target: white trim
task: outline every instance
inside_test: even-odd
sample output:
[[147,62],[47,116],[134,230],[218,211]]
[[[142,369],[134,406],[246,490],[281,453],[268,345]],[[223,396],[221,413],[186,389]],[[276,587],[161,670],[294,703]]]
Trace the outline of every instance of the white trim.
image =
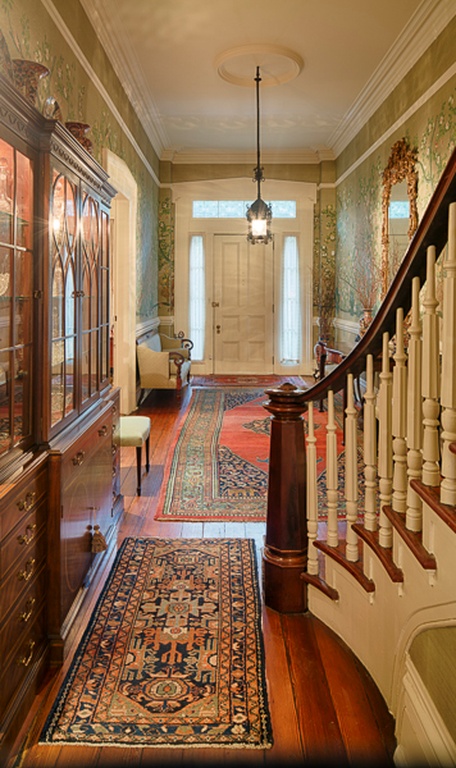
[[396,719],[396,730],[397,746],[395,754],[395,762],[399,765],[408,765],[451,766],[455,764],[456,756],[456,745],[443,719],[410,657],[406,653],[405,673],[402,679],[402,687]]
[[333,324],[335,328],[348,333],[352,334],[356,336],[359,332],[359,322],[338,318],[334,318]]
[[445,28],[456,13],[454,0],[425,0],[419,7],[401,34],[396,40],[367,83],[330,138],[329,143],[337,157],[362,128],[402,80],[432,43]]
[[111,320],[114,330],[113,384],[120,387],[120,409],[122,414],[128,414],[136,409],[136,368],[135,341],[136,289],[136,253],[137,183],[125,162],[106,147],[103,151],[104,163],[111,180],[118,192],[112,202],[111,213],[111,226],[112,238],[111,251],[112,273],[112,299],[113,303]]
[[[137,142],[100,79],[87,59],[67,26],[53,4],[52,0],[41,0],[41,2],[56,25],[59,32],[65,40],[83,68],[86,72],[91,81],[113,114],[124,134],[125,134],[150,174],[157,185],[160,184],[158,177]],[[80,0],[81,4],[89,17],[86,6],[87,0]],[[95,30],[98,36],[100,31]],[[151,139],[152,148],[154,144]]]
[[[213,281],[212,269],[213,253],[213,241],[216,234],[247,234],[246,219],[192,219],[192,203],[194,199],[248,199],[252,192],[252,180],[244,178],[194,182],[183,182],[170,185],[176,207],[175,224],[175,327],[186,329],[188,325],[188,264],[189,238],[191,234],[201,234],[205,237],[207,306],[211,308]],[[274,297],[276,325],[274,333],[278,334],[278,325],[280,294],[280,254],[284,234],[297,234],[300,244],[302,294],[305,310],[303,314],[303,359],[298,371],[295,366],[281,366],[275,355],[275,369],[278,373],[310,375],[313,371],[312,313],[313,218],[318,189],[315,183],[268,180],[264,186],[264,199],[297,199],[297,216],[295,220],[285,219],[273,219],[274,241]],[[212,328],[208,319],[207,327],[206,350],[212,350]],[[201,372],[212,373],[213,360],[209,358],[210,351],[205,362],[207,369]],[[278,349],[276,337],[273,348]]]
[[336,186],[342,183],[347,178],[381,146],[392,135],[424,105],[442,87],[456,74],[456,63],[454,63],[404,114],[393,124],[389,128],[375,143],[371,145],[367,151],[362,155],[337,179]]
[[[330,147],[314,150],[306,149],[263,152],[263,161],[270,163],[310,164],[335,159],[358,133],[436,38],[456,14],[454,0],[424,0],[406,27],[385,56],[377,69],[330,138]],[[113,29],[108,29],[107,22],[109,15],[103,7],[103,0],[98,0],[103,13],[94,8],[92,0],[79,0],[103,47],[130,102],[146,132],[151,144],[159,159],[168,160],[176,164],[251,163],[251,154],[222,151],[220,152],[201,150],[178,152],[164,148],[169,144],[151,93],[147,93],[148,109],[144,108],[145,82],[136,66],[134,72],[131,67],[134,56],[129,57],[130,68],[120,56]],[[85,56],[51,0],[40,0],[111,111],[157,185],[161,185],[154,170],[145,156],[108,93]],[[406,112],[370,150],[345,173],[338,183],[350,173],[424,102],[452,76],[453,67],[439,79],[437,87],[433,86],[411,109]]]
[[140,323],[137,323],[136,328],[136,337],[143,335],[158,328],[161,323],[160,318],[156,317],[152,319],[149,319]]
[[[179,151],[170,149],[162,151],[161,160],[171,161],[174,165],[185,164],[198,164],[202,165],[213,164],[241,164],[252,165],[255,159],[252,151],[207,150],[185,150]],[[261,156],[263,164],[318,164],[323,161],[330,161],[336,159],[332,149],[311,150],[307,149],[281,149],[280,151],[272,149],[262,149]]]

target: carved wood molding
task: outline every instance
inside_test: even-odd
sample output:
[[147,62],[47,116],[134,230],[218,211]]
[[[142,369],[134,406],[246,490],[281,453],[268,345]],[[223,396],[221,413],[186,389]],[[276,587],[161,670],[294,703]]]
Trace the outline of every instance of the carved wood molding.
[[408,234],[409,241],[413,237],[418,225],[417,199],[418,177],[416,166],[418,152],[417,148],[411,148],[407,138],[399,139],[393,146],[387,165],[383,172],[382,181],[383,186],[382,197],[382,234],[381,238],[382,256],[381,268],[382,274],[382,290],[381,299],[385,296],[389,286],[389,232],[388,217],[392,186],[405,180],[407,185],[407,194],[410,206]]

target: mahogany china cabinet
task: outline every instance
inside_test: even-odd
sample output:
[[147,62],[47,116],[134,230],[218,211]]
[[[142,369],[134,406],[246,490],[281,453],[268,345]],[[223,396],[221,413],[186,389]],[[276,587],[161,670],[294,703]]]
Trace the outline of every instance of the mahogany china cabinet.
[[30,100],[20,94],[8,78],[0,75],[0,608],[0,752],[9,745],[21,723],[22,714],[36,692],[45,669],[64,660],[66,637],[88,586],[115,541],[116,528],[123,509],[119,477],[119,459],[112,435],[119,417],[119,392],[110,384],[110,323],[109,226],[110,204],[115,193],[103,168],[61,122],[44,117]]

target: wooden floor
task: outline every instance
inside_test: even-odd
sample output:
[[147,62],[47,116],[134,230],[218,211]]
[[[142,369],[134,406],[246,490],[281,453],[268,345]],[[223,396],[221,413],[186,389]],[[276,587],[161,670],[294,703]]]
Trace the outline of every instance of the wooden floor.
[[[317,619],[309,614],[284,616],[264,607],[263,612],[265,653],[274,744],[270,750],[208,749],[101,748],[64,746],[37,746],[38,737],[102,586],[103,577],[96,587],[88,592],[76,623],[71,632],[70,651],[63,668],[47,680],[25,722],[12,754],[1,763],[9,768],[62,768],[72,766],[104,768],[173,765],[260,765],[271,766],[313,765],[393,766],[394,723],[378,690],[362,666],[339,639]],[[154,521],[154,512],[163,476],[163,466],[174,435],[178,416],[187,408],[192,392],[188,390],[179,405],[173,392],[151,393],[138,413],[151,415],[151,469],[142,478],[142,497],[136,497],[136,460],[134,448],[122,448],[122,492],[124,496],[125,512],[117,543],[128,535],[149,535],[169,538],[184,537],[248,537],[256,540],[260,562],[265,526],[261,523],[163,523]]]

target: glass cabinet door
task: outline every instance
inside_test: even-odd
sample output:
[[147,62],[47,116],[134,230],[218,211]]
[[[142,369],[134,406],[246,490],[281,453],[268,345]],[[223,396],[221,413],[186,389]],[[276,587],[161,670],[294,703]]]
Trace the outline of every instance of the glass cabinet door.
[[101,237],[100,228],[100,205],[87,193],[83,199],[82,220],[82,241],[81,258],[82,290],[81,294],[82,308],[81,334],[82,346],[81,375],[81,385],[82,405],[99,391],[99,270]]
[[101,387],[109,383],[109,239],[109,214],[97,198],[78,182],[74,182],[64,173],[54,169],[51,200],[52,255],[52,311],[51,334],[52,359],[51,382],[51,428],[55,429],[59,423],[84,411],[99,395]]
[[31,159],[0,139],[0,457],[15,447],[27,447],[33,442],[32,408],[33,288],[33,166]]
[[76,264],[77,240],[77,187],[72,181],[58,171],[54,171],[51,196],[52,260],[51,354],[51,427],[76,410],[76,378],[77,356],[76,342],[77,324],[77,300],[78,296]]
[[110,230],[110,223],[109,214],[105,211],[101,211],[101,235],[100,284],[100,322],[101,344],[101,357],[100,364],[101,374],[101,386],[107,385],[110,381],[111,372],[110,345],[110,297],[111,293],[110,286],[110,244],[109,240]]

